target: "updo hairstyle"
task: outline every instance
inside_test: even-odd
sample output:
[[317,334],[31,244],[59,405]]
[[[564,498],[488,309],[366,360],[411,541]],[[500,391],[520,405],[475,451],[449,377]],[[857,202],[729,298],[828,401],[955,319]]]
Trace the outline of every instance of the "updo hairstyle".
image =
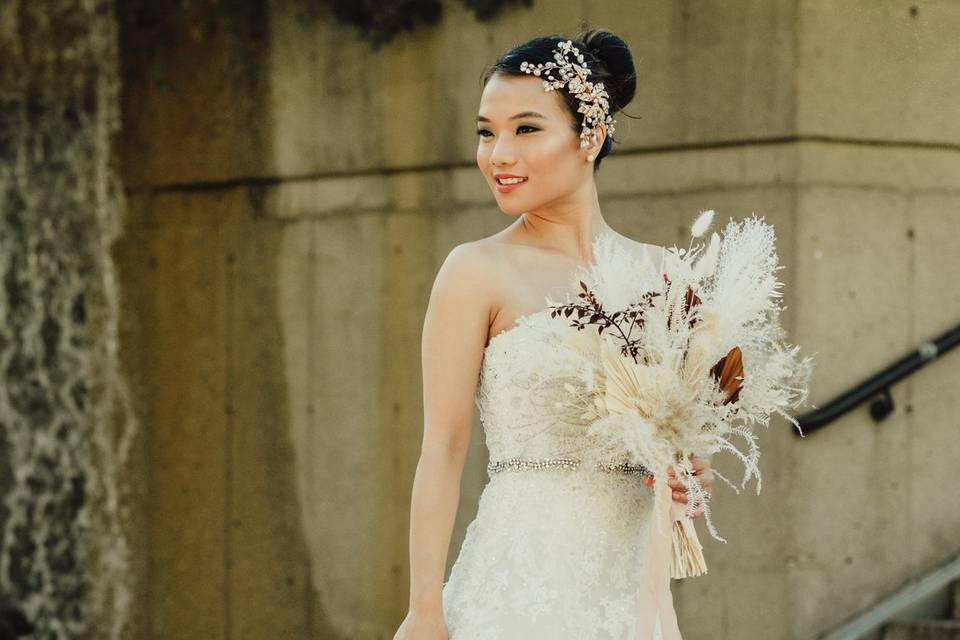
[[[482,79],[484,87],[495,74],[535,77],[523,72],[519,66],[525,61],[534,65],[554,62],[553,51],[559,43],[569,39],[582,54],[590,70],[589,81],[595,84],[601,81],[609,96],[610,116],[622,110],[633,99],[636,88],[636,71],[632,55],[627,44],[618,36],[606,30],[592,29],[580,34],[575,38],[553,35],[534,38],[509,50],[484,72]],[[572,127],[579,137],[584,114],[578,112],[581,102],[564,87],[556,92],[561,96],[573,120]],[[594,171],[598,170],[602,159],[612,151],[614,137],[609,132],[594,162]]]

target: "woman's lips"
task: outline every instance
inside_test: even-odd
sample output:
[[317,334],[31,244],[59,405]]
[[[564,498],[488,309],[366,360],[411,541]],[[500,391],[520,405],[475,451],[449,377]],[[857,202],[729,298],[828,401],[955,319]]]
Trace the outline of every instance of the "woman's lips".
[[508,193],[518,188],[524,184],[528,180],[525,178],[520,182],[513,184],[501,184],[500,181],[495,178],[495,182],[497,187],[497,190],[502,193]]

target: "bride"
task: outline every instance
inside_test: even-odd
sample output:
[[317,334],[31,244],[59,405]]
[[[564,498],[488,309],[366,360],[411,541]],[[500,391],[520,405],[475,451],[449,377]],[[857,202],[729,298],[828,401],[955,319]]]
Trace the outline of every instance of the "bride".
[[[669,578],[652,580],[645,546],[652,517],[652,476],[646,469],[603,457],[576,415],[563,411],[557,373],[563,365],[555,344],[566,323],[550,316],[545,301],[576,294],[577,270],[591,265],[602,240],[660,260],[662,248],[634,241],[613,231],[601,213],[594,175],[612,148],[615,114],[631,101],[637,84],[631,53],[622,39],[608,31],[592,30],[573,38],[538,37],[509,50],[486,73],[479,107],[477,163],[502,212],[517,218],[499,234],[455,246],[441,265],[430,296],[422,333],[424,433],[411,499],[409,610],[394,640],[536,640],[680,639],[669,589]],[[443,578],[476,402],[490,455],[489,479],[447,583]],[[709,459],[692,459],[700,484],[709,492],[714,484]],[[674,502],[686,504],[686,494],[669,469]],[[645,606],[637,593],[652,594]]]

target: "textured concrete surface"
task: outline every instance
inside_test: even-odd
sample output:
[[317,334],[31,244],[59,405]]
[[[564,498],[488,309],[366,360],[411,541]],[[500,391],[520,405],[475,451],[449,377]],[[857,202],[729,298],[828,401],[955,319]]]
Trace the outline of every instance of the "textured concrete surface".
[[[446,3],[443,24],[399,39],[376,54],[348,28],[303,3],[269,3],[240,15],[200,3],[188,14],[163,13],[162,28],[148,29],[128,16],[125,25],[125,136],[117,148],[131,197],[127,234],[118,251],[126,295],[127,355],[144,411],[142,518],[146,564],[140,601],[144,638],[389,638],[403,615],[407,597],[409,496],[422,433],[419,339],[423,314],[435,271],[454,244],[493,233],[507,224],[475,167],[473,125],[482,69],[507,47],[539,32],[575,32],[581,19],[617,30],[633,47],[640,77],[637,99],[619,119],[624,141],[597,176],[602,206],[610,225],[640,241],[662,245],[681,241],[697,211],[713,207],[721,220],[763,214],[777,229],[790,339],[817,356],[812,400],[827,400],[960,320],[960,292],[951,276],[960,266],[960,125],[957,118],[960,6],[946,2],[911,5],[891,2],[738,2],[705,4],[665,2],[571,2],[512,9],[491,24],[479,23],[457,3]],[[893,388],[896,412],[876,426],[863,408],[801,441],[782,420],[761,433],[763,492],[718,490],[713,514],[727,545],[713,541],[701,526],[710,573],[673,586],[686,638],[814,638],[958,549],[960,497],[948,488],[955,465],[960,354],[953,353]],[[485,479],[483,434],[475,424],[448,566],[454,559]],[[714,462],[727,477],[740,477],[732,458]]]

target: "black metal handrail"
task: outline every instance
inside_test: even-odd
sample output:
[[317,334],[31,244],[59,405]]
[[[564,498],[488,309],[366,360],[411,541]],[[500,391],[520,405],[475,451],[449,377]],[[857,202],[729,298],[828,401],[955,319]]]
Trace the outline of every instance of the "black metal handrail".
[[[875,375],[840,395],[825,405],[796,419],[804,435],[817,430],[871,399],[870,413],[875,422],[883,421],[892,411],[894,406],[890,390],[892,385],[956,347],[960,344],[960,324],[930,341],[922,343],[917,349],[887,367]],[[800,431],[794,430],[795,435],[800,436]]]

